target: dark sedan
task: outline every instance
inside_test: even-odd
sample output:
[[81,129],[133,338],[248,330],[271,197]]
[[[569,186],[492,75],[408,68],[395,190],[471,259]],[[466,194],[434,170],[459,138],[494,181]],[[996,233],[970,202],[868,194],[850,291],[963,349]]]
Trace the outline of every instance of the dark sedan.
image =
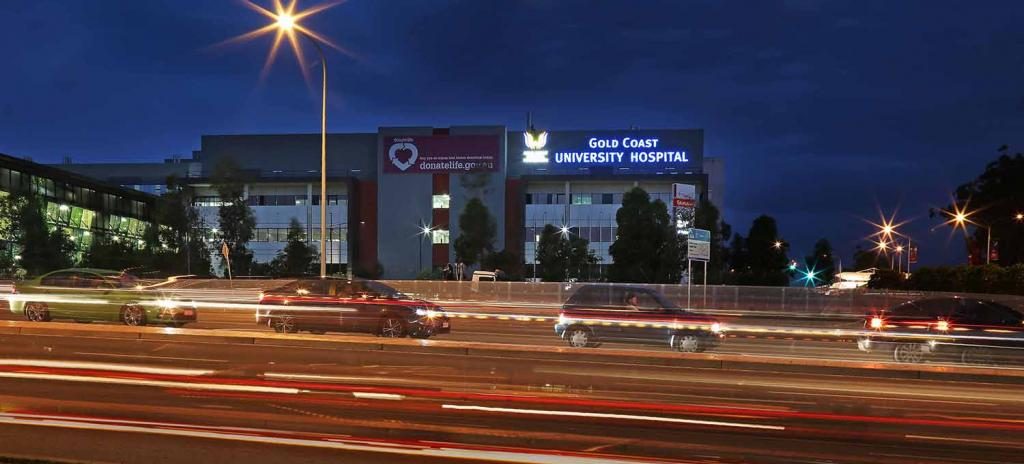
[[369,333],[385,337],[397,338],[404,337],[423,338],[451,332],[451,323],[449,317],[439,306],[423,300],[411,298],[389,286],[376,281],[327,278],[298,280],[282,287],[265,292],[261,295],[257,318],[258,324],[271,326],[278,333],[292,333],[304,330],[314,333],[337,332]]
[[1001,359],[1006,359],[1024,348],[1024,316],[1018,311],[997,302],[970,298],[944,297],[920,299],[900,304],[888,310],[868,315],[864,323],[869,335],[858,338],[858,347],[863,351],[888,351],[896,363],[919,363],[931,358],[939,357],[954,358],[966,363],[989,363]]
[[645,344],[662,344],[683,352],[701,352],[716,347],[721,340],[722,332],[720,324],[712,318],[681,309],[659,293],[647,287],[611,285],[585,285],[572,295],[563,306],[554,332],[572,347],[597,347],[604,341]]

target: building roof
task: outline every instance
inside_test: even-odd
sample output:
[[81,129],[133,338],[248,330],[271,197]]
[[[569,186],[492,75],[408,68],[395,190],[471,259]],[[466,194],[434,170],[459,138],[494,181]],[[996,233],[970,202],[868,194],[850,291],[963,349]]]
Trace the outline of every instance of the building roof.
[[6,167],[23,173],[69,183],[74,185],[88,188],[99,192],[106,193],[147,203],[153,203],[157,197],[150,194],[105,183],[89,177],[51,166],[37,163],[5,154],[0,153],[0,167]]

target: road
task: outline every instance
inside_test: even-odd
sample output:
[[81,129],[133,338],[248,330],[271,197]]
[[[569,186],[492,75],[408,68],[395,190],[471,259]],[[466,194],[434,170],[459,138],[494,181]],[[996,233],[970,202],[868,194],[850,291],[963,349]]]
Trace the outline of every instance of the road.
[[623,365],[612,363],[460,356],[420,353],[337,351],[314,348],[36,335],[0,335],[0,454],[100,462],[193,463],[200,455],[203,462],[463,462],[467,459],[489,462],[837,462],[847,463],[964,462],[1022,462],[1019,435],[1024,429],[1024,397],[1017,386],[1003,385]]

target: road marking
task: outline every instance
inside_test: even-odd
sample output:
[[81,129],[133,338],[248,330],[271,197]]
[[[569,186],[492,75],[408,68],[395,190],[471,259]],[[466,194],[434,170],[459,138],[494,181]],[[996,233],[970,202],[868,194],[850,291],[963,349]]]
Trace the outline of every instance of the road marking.
[[151,367],[147,366],[92,362],[59,361],[22,359],[0,359],[0,366],[17,366],[74,369],[103,370],[107,371],[126,372],[167,375],[197,376],[212,375],[215,371],[207,370]]
[[6,372],[0,372],[0,378],[43,380],[90,383],[143,386],[166,388],[178,388],[190,390],[225,391],[270,393],[281,394],[299,394],[300,390],[295,388],[267,387],[244,385],[221,384],[135,379],[96,377],[73,375]]
[[31,426],[128,433],[214,439],[274,445],[281,445],[412,456],[427,458],[456,459],[513,463],[566,464],[627,464],[665,462],[661,460],[627,457],[591,455],[586,453],[490,446],[476,448],[466,444],[417,441],[410,442],[353,438],[343,435],[327,435],[252,428],[208,426],[174,423],[168,423],[24,414],[0,414],[0,424],[19,426]]
[[401,400],[405,398],[403,395],[395,394],[378,393],[370,392],[352,392],[352,394],[355,398],[366,399],[390,400],[394,401],[397,400]]
[[700,420],[664,417],[606,413],[594,413],[574,411],[522,409],[491,407],[442,404],[443,409],[490,412],[531,415],[539,415],[618,419],[697,425],[701,425],[781,431],[785,430],[785,426],[730,422]]
[[185,361],[202,362],[207,362],[226,363],[231,361],[225,360],[195,358],[173,357],[167,357],[148,355],[134,355],[105,353],[83,352],[75,352],[74,354],[93,356],[129,358],[156,359]]

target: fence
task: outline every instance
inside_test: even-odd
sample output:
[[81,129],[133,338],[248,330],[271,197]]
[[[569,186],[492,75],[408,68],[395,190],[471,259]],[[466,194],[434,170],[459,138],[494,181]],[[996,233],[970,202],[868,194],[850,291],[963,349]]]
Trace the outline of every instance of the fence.
[[[1008,295],[983,295],[906,291],[886,291],[862,289],[842,291],[792,287],[714,286],[691,286],[666,284],[628,284],[632,286],[649,288],[662,293],[670,300],[685,308],[743,312],[751,312],[814,316],[860,316],[868,312],[886,309],[903,302],[927,297],[960,296],[998,301],[1024,311],[1024,297]],[[543,305],[561,305],[574,292],[583,285],[613,285],[617,284],[507,282],[385,281],[390,285],[405,293],[428,300]]]
[[[1024,296],[964,294],[931,292],[871,290],[865,289],[836,291],[813,288],[734,286],[692,286],[665,284],[627,284],[632,286],[649,288],[658,291],[681,307],[702,310],[789,315],[797,316],[842,317],[860,316],[869,312],[889,308],[903,302],[927,297],[958,296],[997,301],[1024,312]],[[511,306],[522,305],[552,308],[563,304],[576,290],[585,285],[627,285],[619,284],[509,282],[471,282],[403,280],[383,282],[409,295],[431,301],[459,301]],[[186,279],[157,286],[154,290],[184,298],[209,301],[255,301],[259,292],[276,288],[294,280],[290,279],[261,280]],[[0,291],[8,291],[10,283],[0,283]]]

